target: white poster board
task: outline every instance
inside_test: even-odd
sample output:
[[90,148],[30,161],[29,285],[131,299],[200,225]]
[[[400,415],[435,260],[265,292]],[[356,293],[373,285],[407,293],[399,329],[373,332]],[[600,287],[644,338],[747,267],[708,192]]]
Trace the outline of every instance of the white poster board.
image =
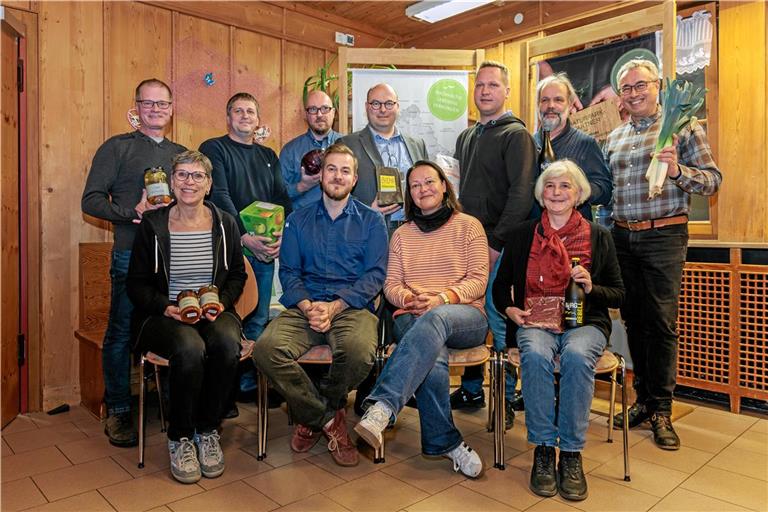
[[424,139],[430,159],[434,160],[437,154],[454,155],[456,138],[467,126],[468,72],[459,70],[402,70],[380,69],[351,69],[352,77],[352,131],[359,131],[367,125],[365,102],[367,91],[373,86],[380,83],[387,83],[397,92],[400,109],[400,116],[396,125],[401,134]]

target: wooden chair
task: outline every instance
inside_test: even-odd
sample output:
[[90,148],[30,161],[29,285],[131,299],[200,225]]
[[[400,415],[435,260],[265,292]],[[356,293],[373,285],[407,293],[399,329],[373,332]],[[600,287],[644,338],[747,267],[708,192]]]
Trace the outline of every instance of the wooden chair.
[[[147,380],[154,376],[158,399],[161,424],[161,432],[165,432],[166,428],[159,372],[159,367],[169,367],[169,360],[149,351],[141,355],[139,363],[140,373],[139,400],[139,438],[138,442],[139,454],[138,468],[144,469],[145,435],[145,420],[146,412],[145,391]],[[255,275],[249,262],[244,257],[247,278],[243,292],[235,304],[235,309],[240,318],[244,318],[255,309],[258,301],[258,292]],[[240,362],[251,356],[255,344],[253,340],[248,340],[243,337],[241,341]],[[148,374],[144,371],[147,363],[153,364],[153,371]]]
[[[622,409],[624,421],[622,430],[623,434],[624,478],[625,481],[630,481],[629,455],[628,434],[627,400],[626,379],[626,367],[624,358],[621,354],[612,352],[606,349],[598,360],[595,369],[596,374],[610,374],[610,396],[608,429],[607,442],[613,443],[613,423],[615,407],[617,376],[618,372],[621,371],[621,393]],[[509,362],[520,371],[520,358],[519,349],[510,349],[509,354]],[[555,365],[555,373],[559,373],[559,358],[556,358]]]

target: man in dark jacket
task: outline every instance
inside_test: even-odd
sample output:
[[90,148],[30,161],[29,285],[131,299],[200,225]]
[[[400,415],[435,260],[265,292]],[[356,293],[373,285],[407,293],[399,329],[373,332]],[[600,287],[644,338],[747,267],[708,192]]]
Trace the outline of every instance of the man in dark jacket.
[[136,228],[144,212],[163,206],[148,203],[143,179],[145,169],[161,166],[169,173],[173,156],[187,149],[164,138],[173,113],[171,89],[159,79],[147,79],[136,87],[135,98],[140,124],[136,131],[111,137],[96,151],[81,200],[82,212],[113,223],[114,241],[111,260],[111,297],[109,319],[103,343],[102,358],[105,392],[104,398],[108,415],[104,431],[111,444],[124,447],[137,445],[136,429],[131,418],[130,373],[130,324],[133,307],[126,292],[126,280]]
[[399,104],[397,95],[393,88],[387,84],[382,83],[374,86],[368,91],[366,99],[366,111],[368,123],[362,130],[343,137],[340,141],[351,149],[358,160],[358,180],[353,192],[354,197],[385,215],[392,215],[391,221],[403,221],[401,206],[396,204],[380,207],[377,200],[376,168],[393,167],[399,170],[403,181],[407,171],[414,162],[429,158],[423,139],[410,137],[400,133],[396,126],[396,122],[399,115]]
[[[535,144],[522,121],[505,109],[504,103],[509,94],[508,70],[502,63],[486,61],[480,65],[476,75],[474,100],[481,117],[478,123],[462,132],[457,140],[455,156],[460,163],[460,200],[466,213],[475,216],[484,226],[489,243],[490,265],[489,284],[495,279],[499,256],[510,233],[517,225],[528,217],[533,204],[533,189],[537,171],[537,153]],[[452,408],[479,408],[485,405],[482,387],[482,367],[468,367],[463,376],[461,387],[451,395]],[[505,327],[503,319],[494,308],[489,287],[486,297],[486,308],[496,350],[503,350],[505,346]],[[507,428],[511,427],[514,416],[511,399],[514,395],[515,379],[509,371],[506,384],[506,418]]]
[[258,288],[258,303],[256,311],[244,321],[244,332],[248,339],[257,340],[265,328],[268,319],[274,269],[274,259],[278,256],[281,242],[280,233],[276,233],[277,241],[271,243],[271,238],[248,233],[239,217],[239,212],[257,200],[284,206],[286,217],[291,211],[291,202],[284,183],[277,156],[273,150],[254,142],[254,133],[259,124],[258,102],[251,94],[242,92],[232,96],[227,103],[227,135],[202,142],[199,150],[210,159],[213,165],[213,186],[211,194],[211,201],[235,218],[239,227],[242,245],[253,253],[247,256],[255,274]]
[[[540,128],[533,136],[538,148],[542,148],[543,130],[547,129],[550,133],[551,144],[556,158],[572,160],[583,170],[589,182],[592,191],[590,198],[579,207],[579,212],[588,220],[592,220],[591,205],[602,205],[607,207],[611,203],[612,185],[612,177],[600,147],[595,138],[571,125],[569,119],[570,109],[578,98],[574,88],[567,76],[563,73],[556,73],[541,80],[537,86],[537,100]],[[534,208],[539,211],[537,203]]]

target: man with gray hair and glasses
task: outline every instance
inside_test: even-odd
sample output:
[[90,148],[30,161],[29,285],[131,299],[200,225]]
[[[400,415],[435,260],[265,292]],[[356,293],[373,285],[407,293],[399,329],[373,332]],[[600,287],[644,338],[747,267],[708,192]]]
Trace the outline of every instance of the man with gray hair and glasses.
[[[657,66],[648,60],[635,59],[627,62],[618,72],[619,93],[623,107],[631,115],[628,121],[611,132],[607,140],[605,154],[613,176],[613,235],[626,292],[626,299],[621,311],[625,324],[633,366],[636,401],[628,411],[629,427],[635,427],[650,419],[655,444],[664,450],[679,450],[680,442],[671,422],[673,392],[675,388],[678,338],[676,323],[683,267],[686,258],[688,237],[688,216],[692,193],[707,196],[717,193],[723,178],[715,162],[703,129],[694,119],[672,138],[674,144],[659,151],[655,150],[661,126],[662,110],[658,103],[661,84]],[[659,196],[649,200],[649,186],[645,176],[654,152],[658,161],[668,164],[667,175]],[[621,428],[624,416],[616,415],[614,427]]]
[[147,193],[144,184],[144,172],[149,168],[161,166],[170,175],[172,158],[187,149],[167,139],[165,135],[173,114],[172,93],[168,85],[154,78],[142,81],[135,90],[135,100],[139,123],[135,131],[111,137],[96,152],[86,182],[80,206],[84,213],[113,223],[114,239],[111,258],[111,298],[107,329],[103,340],[102,359],[105,392],[104,397],[108,415],[104,430],[112,445],[128,447],[137,445],[137,433],[131,414],[130,369],[130,335],[133,306],[127,295],[126,282],[133,243],[138,225],[145,211],[163,207],[166,203],[152,204],[147,201]]
[[[538,83],[536,93],[539,121],[539,127],[534,136],[537,147],[541,150],[544,140],[544,132],[548,131],[556,160],[567,159],[574,161],[585,173],[592,191],[589,198],[578,210],[588,220],[592,219],[591,206],[598,204],[608,206],[611,200],[612,179],[601,148],[593,137],[572,126],[569,119],[572,107],[578,99],[574,87],[565,73],[556,73],[543,79]],[[534,208],[538,211],[538,204],[534,202]]]

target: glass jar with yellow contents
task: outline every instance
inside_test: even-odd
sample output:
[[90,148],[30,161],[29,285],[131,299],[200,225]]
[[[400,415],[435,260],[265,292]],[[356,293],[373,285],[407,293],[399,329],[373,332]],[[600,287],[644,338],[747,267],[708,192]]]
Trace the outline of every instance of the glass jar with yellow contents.
[[161,204],[167,204],[171,202],[171,197],[167,179],[167,175],[162,166],[157,166],[145,170],[144,175],[144,182],[147,195],[147,202],[154,205]]

